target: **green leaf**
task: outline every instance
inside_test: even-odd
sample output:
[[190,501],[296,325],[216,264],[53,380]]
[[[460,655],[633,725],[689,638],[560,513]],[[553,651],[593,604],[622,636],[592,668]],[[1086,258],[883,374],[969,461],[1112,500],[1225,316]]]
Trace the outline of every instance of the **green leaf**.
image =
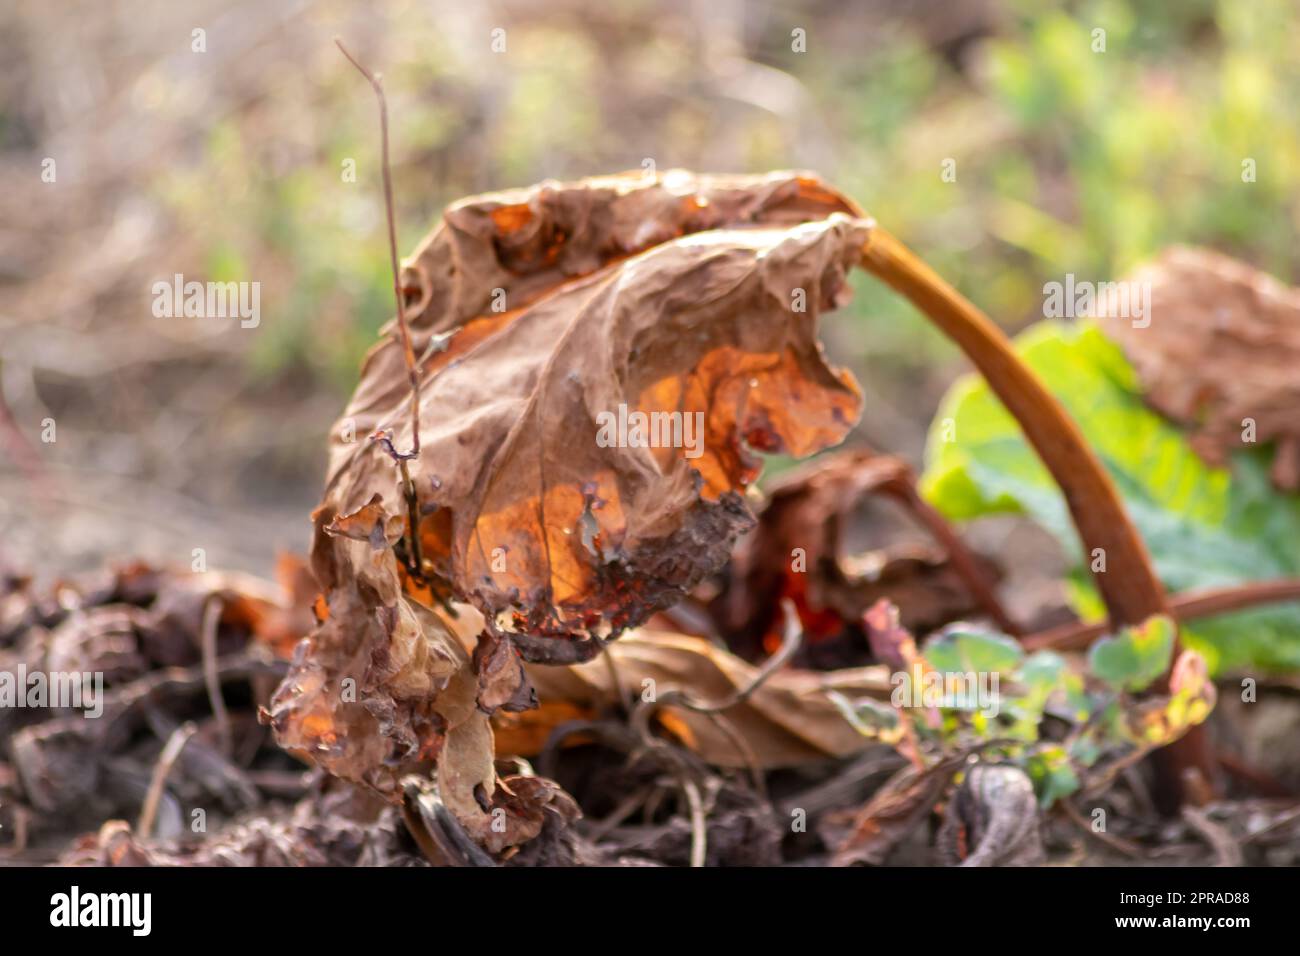
[[[1173,592],[1300,575],[1300,496],[1280,494],[1270,485],[1264,451],[1239,452],[1228,469],[1211,468],[1194,453],[1179,429],[1143,404],[1133,370],[1118,347],[1092,325],[1042,322],[1017,339],[1018,351],[1068,410],[1112,476],[1166,586]],[[951,519],[962,520],[998,512],[1025,512],[1053,533],[1073,560],[1084,558],[1062,496],[1014,421],[979,377],[967,376],[954,385],[941,406],[930,433],[922,491],[936,507]],[[1199,621],[1183,630],[1185,643],[1203,653],[1213,673],[1244,666],[1278,670],[1300,668],[1300,607],[1291,602]],[[1076,606],[1096,608],[1083,567]]]
[[1024,660],[1018,673],[1014,675],[1015,690],[1002,696],[1002,716],[1010,718],[1009,726],[997,728],[999,733],[1022,740],[1033,741],[1039,739],[1039,725],[1043,720],[1043,711],[1049,699],[1059,691],[1065,691],[1067,673],[1065,659],[1051,650],[1040,650]]
[[929,638],[922,647],[922,655],[935,670],[947,673],[1007,673],[1018,667],[1024,658],[1023,650],[1016,640],[1006,635],[956,626]]
[[[1010,731],[1015,736],[1036,739],[1039,725],[1048,703],[1055,696],[1068,700],[1070,693],[1069,679],[1070,675],[1064,658],[1052,651],[1045,650],[1034,653],[1025,660],[1015,678],[1021,689],[1019,694],[1008,695],[1003,708],[1015,721]],[[1077,709],[1071,711],[1071,718],[1078,715]]]
[[1079,777],[1064,748],[1058,745],[1043,748],[1029,757],[1026,768],[1038,794],[1040,805],[1045,808],[1049,807],[1058,799],[1076,791],[1080,785]]
[[1094,676],[1118,689],[1137,691],[1149,686],[1168,669],[1174,644],[1176,630],[1171,618],[1156,615],[1138,626],[1126,628],[1116,635],[1099,639],[1089,648],[1089,666]]
[[1042,650],[1034,653],[1025,660],[1020,670],[1019,679],[1026,689],[1026,696],[1045,701],[1050,694],[1061,684],[1066,671],[1066,660],[1054,651]]
[[867,698],[851,701],[838,692],[830,691],[826,695],[855,730],[866,737],[874,739],[892,739],[892,734],[899,729],[900,719],[899,713],[887,704]]

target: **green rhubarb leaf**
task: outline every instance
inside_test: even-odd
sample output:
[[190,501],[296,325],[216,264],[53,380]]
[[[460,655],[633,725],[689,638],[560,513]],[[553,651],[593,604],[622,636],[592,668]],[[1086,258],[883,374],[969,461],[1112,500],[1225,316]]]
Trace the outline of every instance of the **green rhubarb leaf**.
[[976,630],[964,625],[956,625],[928,639],[922,647],[922,656],[936,670],[948,673],[1009,673],[1020,665],[1024,657],[1023,649],[1015,639],[999,633]]
[[[1120,350],[1091,323],[1042,322],[1017,339],[1017,350],[1071,414],[1114,480],[1167,588],[1174,592],[1300,575],[1300,496],[1280,493],[1269,483],[1265,451],[1253,450],[1236,453],[1229,468],[1212,468],[1196,455],[1179,429],[1143,403],[1134,372]],[[1060,492],[1010,416],[981,379],[968,375],[953,386],[941,405],[930,432],[922,491],[948,518],[963,520],[1000,512],[1026,513],[1054,534],[1072,560],[1084,558]],[[1204,619],[1184,628],[1184,642],[1202,652],[1212,672],[1251,667],[1279,670],[1300,667],[1300,606],[1293,602]],[[1090,617],[1096,615],[1096,596],[1083,565],[1074,574],[1076,607]]]
[[1118,689],[1137,691],[1144,689],[1155,681],[1169,668],[1175,637],[1175,628],[1171,618],[1156,615],[1139,626],[1124,628],[1116,635],[1102,638],[1093,643],[1089,650],[1089,667],[1094,676]]
[[1049,807],[1057,800],[1067,796],[1079,789],[1080,779],[1065,749],[1057,744],[1043,748],[1029,757],[1026,768],[1037,793],[1040,805],[1045,808]]

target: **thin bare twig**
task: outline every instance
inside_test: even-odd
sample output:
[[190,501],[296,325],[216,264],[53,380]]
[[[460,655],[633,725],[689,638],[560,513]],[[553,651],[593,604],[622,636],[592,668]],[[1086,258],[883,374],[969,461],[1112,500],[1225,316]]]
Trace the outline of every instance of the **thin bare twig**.
[[754,776],[756,792],[764,793],[752,753],[739,735],[722,717],[723,712],[744,702],[765,682],[794,656],[802,642],[802,631],[794,604],[787,599],[783,601],[786,629],[781,647],[763,665],[748,684],[715,701],[703,701],[678,688],[670,688],[653,700],[640,702],[633,712],[630,723],[642,745],[628,758],[634,762],[641,754],[654,753],[666,760],[686,800],[690,817],[692,834],[690,861],[691,867],[703,867],[707,853],[707,823],[705,807],[698,785],[691,777],[688,763],[682,751],[655,737],[650,731],[649,721],[655,710],[663,706],[677,706],[707,716],[737,748]]
[[167,778],[185,746],[198,729],[193,722],[187,722],[175,730],[168,739],[155,765],[145,801],[136,825],[136,836],[142,839],[147,839],[153,827],[158,807]]
[[386,213],[389,248],[398,323],[412,391],[410,403],[413,446],[410,452],[400,453],[392,446],[391,437],[386,440],[386,446],[397,460],[417,459],[420,449],[419,418],[420,381],[414,346],[405,313],[405,298],[401,285],[395,226],[395,216],[389,156],[388,113],[385,93],[382,84],[382,74],[374,74],[359,62],[336,36],[335,43],[343,54],[371,85],[379,102],[382,146],[382,178]]
[[650,718],[659,707],[678,706],[707,717],[737,750],[749,771],[756,792],[766,797],[766,789],[753,752],[733,725],[722,716],[725,711],[744,702],[775,673],[781,669],[797,652],[802,642],[802,630],[796,609],[788,598],[782,604],[785,621],[785,632],[781,647],[763,665],[747,685],[716,701],[703,701],[678,688],[670,688],[653,700],[640,702],[631,715],[630,724],[637,737],[643,741],[643,749],[654,747],[657,742],[649,729]]
[[1096,830],[1074,805],[1069,799],[1062,799],[1058,803],[1062,813],[1081,830],[1114,850],[1131,859],[1142,859],[1145,855],[1140,847],[1129,841],[1101,830]]
[[1244,859],[1240,844],[1225,827],[1211,820],[1205,810],[1185,805],[1181,810],[1182,818],[1213,850],[1217,860],[1216,865],[1223,867],[1239,867],[1243,865]]
[[1261,796],[1275,798],[1285,798],[1294,796],[1294,792],[1270,773],[1249,763],[1228,750],[1218,749],[1215,756],[1220,767],[1234,778],[1244,783]]
[[223,698],[217,664],[217,636],[222,610],[222,598],[217,594],[212,594],[205,603],[202,625],[202,663],[205,683],[211,707],[218,727],[219,741],[222,755],[229,761],[233,750],[233,739],[228,712]]
[[617,664],[613,657],[608,644],[601,642],[600,651],[606,667],[617,702],[619,711],[627,716],[630,703],[621,680]]
[[1265,837],[1289,826],[1300,819],[1300,804],[1283,812],[1265,827],[1246,836],[1242,842],[1248,844],[1260,841]]
[[707,830],[703,802],[698,785],[687,776],[681,775],[680,782],[687,799],[691,823],[692,833],[690,864],[691,868],[701,868],[705,865],[707,849]]
[[658,707],[671,704],[701,714],[718,714],[744,702],[775,673],[785,666],[801,646],[803,636],[797,611],[790,599],[783,599],[782,604],[786,625],[782,645],[762,666],[749,684],[716,701],[701,701],[685,691],[674,688],[667,690],[655,700],[641,702],[633,716],[633,724],[644,737],[650,714]]
[[386,99],[382,84],[382,74],[373,74],[352,56],[337,36],[334,41],[346,58],[370,82],[379,103],[382,150],[381,166],[391,267],[398,325],[410,387],[410,425],[412,433],[412,448],[403,454],[394,446],[391,432],[377,432],[370,437],[378,441],[399,465],[404,486],[407,509],[408,569],[417,580],[424,581],[419,528],[419,506],[417,494],[407,462],[420,456],[420,400],[421,380],[420,371],[405,310],[405,297],[402,287],[397,248],[394,205],[389,154],[388,113]]
[[650,787],[643,787],[624,798],[608,816],[592,824],[587,831],[587,838],[593,842],[597,842],[629,818],[646,803],[650,791]]

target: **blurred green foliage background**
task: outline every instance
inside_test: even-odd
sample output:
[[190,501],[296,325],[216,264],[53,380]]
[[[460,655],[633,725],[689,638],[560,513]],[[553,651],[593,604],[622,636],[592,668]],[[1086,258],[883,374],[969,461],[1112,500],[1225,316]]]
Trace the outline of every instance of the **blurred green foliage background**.
[[[1019,0],[926,0],[742,2],[537,0],[347,2],[324,0],[104,4],[74,11],[21,0],[0,14],[0,167],[33,182],[42,155],[59,155],[68,185],[56,192],[37,185],[0,202],[0,317],[12,330],[37,321],[117,344],[155,337],[144,290],[159,275],[262,283],[262,324],[255,332],[210,329],[191,351],[195,373],[178,383],[174,355],[136,375],[63,391],[45,382],[7,398],[19,421],[55,409],[95,438],[108,429],[131,445],[123,471],[225,506],[281,483],[290,514],[316,500],[326,430],[356,381],[357,362],[391,312],[374,96],[330,42],[336,34],[384,78],[389,97],[400,247],[409,252],[451,200],[476,192],[630,168],[682,166],[716,172],[812,167],[849,193],[1010,331],[1042,316],[1042,285],[1071,271],[1082,279],[1112,279],[1169,243],[1207,244],[1295,280],[1300,154],[1300,23],[1293,0],[1088,0],[1056,4]],[[824,331],[832,356],[855,369],[868,395],[861,436],[881,447],[919,456],[928,419],[960,359],[904,301],[860,275],[854,304]],[[214,421],[145,448],[148,422],[209,373],[223,390]],[[216,447],[239,482],[226,492],[197,480]],[[100,283],[69,301],[68,280]],[[192,29],[206,30],[206,53],[192,52]],[[270,420],[283,430],[274,443],[257,439]],[[312,427],[288,434],[292,408]],[[346,159],[356,160],[356,183],[340,175]],[[496,29],[504,30],[505,51],[491,49]]]
[[[851,50],[833,35],[854,10],[795,3],[760,18],[761,28],[718,42],[642,3],[602,4],[597,20],[575,7],[503,21],[507,52],[488,54],[486,29],[477,56],[416,5],[395,7],[369,28],[364,58],[388,74],[403,249],[411,249],[446,202],[470,192],[637,166],[647,156],[659,164],[754,170],[804,165],[815,154],[822,171],[1001,321],[1014,328],[1040,314],[1043,282],[1064,274],[1112,278],[1169,243],[1208,243],[1293,278],[1300,150],[1300,29],[1291,0],[1077,3],[1058,9],[1026,0],[999,4],[944,49],[926,35],[932,24],[878,11],[869,45]],[[391,309],[376,166],[376,111],[368,89],[329,46],[279,77],[262,110],[225,117],[208,131],[203,163],[165,171],[155,185],[179,219],[204,233],[203,261],[213,278],[242,278],[272,261],[286,276],[250,360],[261,375],[298,362],[342,394],[354,382],[355,362]],[[854,360],[915,369],[950,354],[897,297],[864,281],[842,339]],[[359,183],[342,184],[339,165],[349,156],[359,163]],[[752,102],[726,102],[752,69]],[[791,28],[807,29],[807,52],[791,51]],[[955,183],[940,176],[945,159],[955,160]],[[1245,160],[1255,160],[1255,182],[1242,182]],[[316,120],[290,115],[311,102]],[[274,158],[297,153],[288,167]]]

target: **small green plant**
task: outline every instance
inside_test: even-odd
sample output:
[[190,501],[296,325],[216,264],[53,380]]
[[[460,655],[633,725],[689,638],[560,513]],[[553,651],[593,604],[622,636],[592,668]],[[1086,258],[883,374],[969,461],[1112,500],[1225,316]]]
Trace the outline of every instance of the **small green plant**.
[[1204,661],[1196,651],[1183,651],[1174,664],[1167,691],[1150,692],[1169,667],[1175,644],[1175,625],[1167,616],[1158,616],[1094,642],[1082,667],[1049,649],[1027,654],[1013,637],[961,624],[932,636],[918,650],[891,607],[876,606],[868,615],[867,625],[876,639],[872,645],[894,668],[891,702],[834,696],[843,714],[862,735],[892,745],[917,766],[937,763],[960,753],[978,751],[985,762],[1009,762],[1025,770],[1043,808],[1073,793],[1101,788],[1123,769],[1155,749],[1166,746],[1208,717],[1216,698]]

